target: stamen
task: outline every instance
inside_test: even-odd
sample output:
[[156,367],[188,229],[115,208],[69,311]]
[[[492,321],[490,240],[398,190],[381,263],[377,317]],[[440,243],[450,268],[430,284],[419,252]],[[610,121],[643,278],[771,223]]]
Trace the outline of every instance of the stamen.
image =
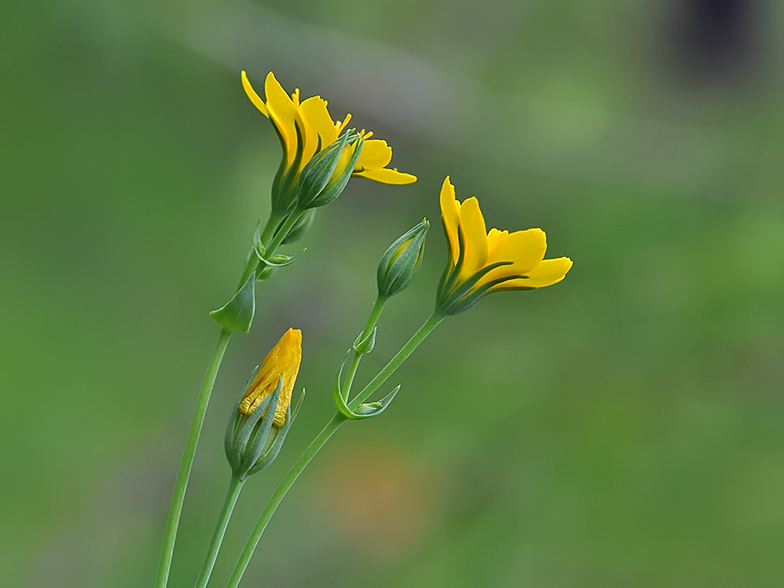
[[349,122],[351,120],[352,116],[351,114],[347,113],[345,120],[341,123],[339,122],[336,124],[339,135],[340,134]]

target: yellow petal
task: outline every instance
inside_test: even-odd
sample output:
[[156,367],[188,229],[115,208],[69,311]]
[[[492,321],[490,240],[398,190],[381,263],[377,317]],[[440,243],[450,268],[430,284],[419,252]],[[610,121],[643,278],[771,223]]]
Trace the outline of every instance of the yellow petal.
[[266,106],[270,117],[283,138],[286,146],[287,158],[289,165],[293,162],[297,149],[297,135],[295,123],[299,117],[298,111],[291,99],[276,79],[271,71],[265,80],[265,93],[267,100]]
[[360,172],[370,169],[377,169],[384,168],[390,163],[392,156],[392,150],[384,140],[379,140],[374,139],[364,141],[363,147],[355,168]]
[[276,427],[281,427],[285,424],[287,411],[290,404],[293,389],[301,362],[301,330],[290,328],[266,356],[257,375],[249,387],[239,406],[239,411],[244,414],[249,415],[276,389],[279,377],[281,382],[281,388],[277,407],[275,413],[273,423]]
[[565,276],[574,263],[567,257],[558,258],[542,261],[539,265],[527,273],[530,279],[518,279],[510,280],[492,288],[492,290],[497,290],[509,288],[517,288],[521,287],[534,288],[545,287],[560,282]]
[[319,149],[323,149],[338,139],[338,132],[329,114],[327,107],[327,102],[318,96],[314,96],[303,101],[300,106],[299,111],[305,127],[305,136],[306,140],[303,151],[303,163],[307,163]]
[[258,110],[267,117],[269,117],[269,113],[263,100],[258,95],[252,87],[248,79],[245,71],[242,71],[241,75],[243,87],[247,95],[251,101]]
[[505,240],[508,235],[508,231],[504,230],[502,231],[492,227],[487,236],[488,252],[488,258],[489,260],[493,259],[493,252],[496,246]]
[[466,278],[485,266],[488,253],[486,226],[476,197],[471,197],[464,201],[460,208],[460,222],[463,229],[465,240],[465,255],[464,264],[460,274],[460,278]]
[[459,254],[458,228],[460,216],[460,206],[456,200],[454,187],[451,183],[448,175],[443,183],[440,195],[440,205],[442,213],[442,217],[449,242],[449,247],[453,264],[457,262]]
[[504,261],[512,261],[512,265],[504,265],[489,272],[479,283],[486,283],[505,276],[526,274],[541,263],[546,250],[546,237],[543,230],[537,228],[512,233],[495,242],[494,246],[488,256],[487,265]]
[[382,168],[380,169],[367,169],[360,172],[355,172],[351,175],[358,177],[362,177],[387,184],[401,185],[413,183],[417,180],[416,176],[402,172],[400,172],[395,169]]

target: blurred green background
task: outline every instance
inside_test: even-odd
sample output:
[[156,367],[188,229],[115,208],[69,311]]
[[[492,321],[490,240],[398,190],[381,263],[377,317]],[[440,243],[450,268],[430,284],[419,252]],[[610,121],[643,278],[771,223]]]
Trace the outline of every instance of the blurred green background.
[[[320,212],[301,260],[259,288],[260,309],[252,333],[234,337],[214,393],[184,510],[170,587],[192,586],[229,479],[221,441],[230,406],[249,372],[290,325],[304,332],[304,360],[298,383],[310,394],[278,462],[246,486],[215,572],[214,586],[222,586],[267,496],[332,412],[329,383],[344,352],[362,327],[375,295],[375,265],[389,243],[424,216],[437,221],[439,184],[450,173],[460,199],[478,194],[489,226],[546,229],[552,257],[569,255],[576,263],[564,283],[541,291],[493,295],[473,310],[445,322],[390,381],[403,391],[383,418],[346,425],[305,473],[274,518],[242,586],[318,587],[779,587],[784,585],[784,164],[784,4],[759,0],[681,0],[657,3],[608,0],[331,2],[45,0],[4,3],[0,11],[0,393],[0,586],[135,587],[153,585],[168,504],[197,390],[218,331],[206,313],[226,301],[238,277],[257,217],[268,209],[269,185],[280,156],[274,132],[241,91],[239,71],[245,68],[258,89],[271,69],[287,90],[328,98],[335,119],[346,113],[394,146],[393,165],[420,177],[414,186],[394,187],[354,179],[339,200]],[[446,252],[436,221],[418,282],[391,303],[361,377],[372,377],[429,313]]]

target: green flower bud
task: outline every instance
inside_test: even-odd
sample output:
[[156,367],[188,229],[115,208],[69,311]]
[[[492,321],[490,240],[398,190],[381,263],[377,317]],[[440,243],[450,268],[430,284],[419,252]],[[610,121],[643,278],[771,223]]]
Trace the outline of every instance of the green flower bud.
[[389,297],[394,295],[406,288],[413,280],[423,258],[425,240],[430,224],[426,218],[395,241],[387,250],[382,257],[377,270],[378,291],[380,296]]
[[360,134],[350,130],[343,135],[336,141],[321,151],[310,160],[301,173],[297,187],[298,206],[300,211],[323,206],[336,199],[344,189],[353,172],[362,148],[364,140]]

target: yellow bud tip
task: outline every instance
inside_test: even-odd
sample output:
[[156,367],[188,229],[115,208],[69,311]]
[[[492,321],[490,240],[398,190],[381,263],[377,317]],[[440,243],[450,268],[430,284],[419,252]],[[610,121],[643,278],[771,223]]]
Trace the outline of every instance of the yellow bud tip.
[[249,416],[261,403],[275,391],[280,377],[281,387],[278,403],[273,421],[273,425],[279,428],[284,426],[301,360],[301,347],[302,335],[299,329],[290,328],[266,356],[258,373],[248,388],[239,406],[239,412]]

